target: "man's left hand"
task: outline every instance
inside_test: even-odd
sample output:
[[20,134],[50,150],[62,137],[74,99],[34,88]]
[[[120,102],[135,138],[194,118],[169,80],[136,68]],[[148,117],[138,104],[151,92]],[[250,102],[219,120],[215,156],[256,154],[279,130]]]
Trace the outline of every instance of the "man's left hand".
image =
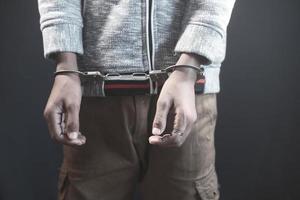
[[[195,103],[195,92],[194,88],[197,77],[197,70],[190,68],[178,68],[174,70],[164,84],[158,99],[157,103],[156,112],[153,123],[152,135],[149,139],[150,144],[172,147],[178,147],[182,145],[186,139],[192,128],[194,123],[197,119],[197,115]],[[184,64],[198,66],[206,62],[205,58],[198,56],[194,54],[190,54],[182,53],[177,63],[178,64]],[[164,133],[166,126],[168,113],[169,113],[171,108],[173,108],[175,115],[173,125],[173,130],[168,133]]]

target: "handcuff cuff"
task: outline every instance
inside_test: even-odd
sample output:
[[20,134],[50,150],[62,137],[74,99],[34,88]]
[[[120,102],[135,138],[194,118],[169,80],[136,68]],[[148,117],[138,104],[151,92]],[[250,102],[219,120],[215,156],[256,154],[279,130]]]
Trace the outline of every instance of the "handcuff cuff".
[[104,97],[109,96],[130,95],[134,94],[139,95],[158,95],[164,83],[168,78],[171,73],[177,68],[191,68],[197,71],[197,78],[195,84],[195,93],[200,94],[204,92],[205,79],[203,67],[198,67],[191,65],[172,65],[163,69],[157,70],[153,70],[148,73],[135,73],[127,74],[111,73],[103,74],[99,71],[89,71],[67,70],[61,70],[54,72],[54,76],[62,74],[74,73],[78,74],[81,80],[82,92],[83,90],[82,96],[93,96]]

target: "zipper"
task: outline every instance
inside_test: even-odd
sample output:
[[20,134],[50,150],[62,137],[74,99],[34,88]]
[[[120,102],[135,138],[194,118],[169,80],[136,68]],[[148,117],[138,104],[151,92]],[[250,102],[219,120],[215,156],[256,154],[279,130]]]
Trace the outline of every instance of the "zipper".
[[156,0],[151,0],[151,25],[150,23],[151,29],[151,39],[152,55],[152,67],[153,69],[151,70],[155,70],[155,44],[153,31],[154,29],[153,30],[154,24],[153,26],[154,20],[153,21],[154,13],[154,1]]
[[[154,62],[154,49],[153,44],[154,38],[152,30],[153,28],[153,0],[146,0],[146,31],[147,55],[149,66],[149,72],[153,70]],[[150,49],[151,46],[151,51]]]

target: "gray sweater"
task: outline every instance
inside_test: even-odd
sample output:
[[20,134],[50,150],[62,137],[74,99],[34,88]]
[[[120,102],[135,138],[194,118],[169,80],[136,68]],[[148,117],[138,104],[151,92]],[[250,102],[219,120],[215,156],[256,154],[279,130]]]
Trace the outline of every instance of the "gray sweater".
[[221,64],[225,57],[226,45],[226,32],[235,0],[111,0],[38,0],[40,16],[41,31],[43,35],[44,57],[51,59],[56,52],[73,52],[77,54],[78,66],[80,70],[96,70],[106,73],[116,72],[120,73],[147,72],[156,69],[161,69],[176,63],[181,52],[193,53],[203,56],[207,59],[204,72],[206,77],[205,93],[214,93],[219,92],[219,74]]

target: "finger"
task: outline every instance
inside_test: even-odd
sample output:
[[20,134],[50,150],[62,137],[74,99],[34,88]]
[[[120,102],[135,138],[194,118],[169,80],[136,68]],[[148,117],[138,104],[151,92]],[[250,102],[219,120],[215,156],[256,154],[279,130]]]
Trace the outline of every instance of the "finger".
[[188,112],[187,109],[182,108],[176,112],[175,121],[174,119],[173,129],[170,137],[164,138],[164,142],[163,145],[168,146],[180,147],[185,141],[190,132],[192,128],[192,126],[195,121],[197,116],[192,112]]
[[62,134],[61,122],[62,118],[62,110],[59,106],[55,105],[48,104],[45,109],[44,114],[44,116],[47,122],[51,138],[58,142],[62,143],[64,141],[64,137]]
[[[72,145],[72,146],[76,145],[80,145],[84,143],[85,143],[86,138],[79,132],[73,131],[75,132],[66,132],[67,129],[66,124],[67,118],[67,114],[62,114],[62,120],[61,127],[63,131],[62,130],[62,134],[64,138],[64,144]],[[76,138],[80,138],[79,140]],[[84,140],[84,142],[81,141]]]
[[182,136],[184,133],[186,129],[187,125],[187,121],[183,111],[182,111],[178,109],[178,111],[176,111],[176,114],[174,119],[173,128],[171,135],[177,135]]
[[[67,136],[63,134],[63,130],[62,128],[63,120],[62,122],[63,116],[63,112],[61,106],[51,105],[47,105],[45,110],[44,112],[44,116],[47,122],[51,138],[55,141],[66,145],[75,146],[81,145],[84,143],[80,141],[70,141]],[[85,138],[83,138],[84,142],[85,144]]]
[[69,104],[70,105],[66,106],[66,111],[65,124],[64,135],[68,138],[70,142],[75,143],[84,144],[86,140],[86,139],[79,131],[79,109],[80,111],[79,105]]
[[78,106],[74,104],[66,103],[66,105],[64,109],[65,111],[65,119],[64,117],[65,127],[64,131],[65,133],[78,132],[79,130],[79,106]]
[[150,144],[159,145],[163,144],[163,142],[165,138],[170,136],[170,134],[163,134],[165,135],[160,136],[162,135],[154,135],[149,137],[149,142]]
[[149,137],[149,143],[155,145],[166,147],[179,147],[181,144],[182,136],[178,135],[164,134],[166,135],[160,136],[153,136]]
[[149,138],[149,142],[150,144],[159,145],[167,147],[178,147],[182,145],[185,139],[184,134],[186,130],[187,126],[186,119],[182,111],[177,111],[175,116],[173,125],[173,129],[171,134],[166,134],[162,136],[152,136]]
[[156,113],[154,118],[153,125],[152,134],[155,135],[161,135],[164,130],[165,130],[168,113],[170,109],[171,105],[171,104],[170,100],[166,99],[167,100],[162,100],[158,99],[156,110]]
[[[74,133],[69,134],[71,135],[71,138],[70,136],[66,134],[64,134],[65,140],[64,139],[64,144],[66,144],[72,146],[78,146],[82,145],[86,143],[86,137],[79,132],[72,132]],[[72,134],[76,133],[74,134],[76,134],[76,139],[72,139],[72,138]]]

